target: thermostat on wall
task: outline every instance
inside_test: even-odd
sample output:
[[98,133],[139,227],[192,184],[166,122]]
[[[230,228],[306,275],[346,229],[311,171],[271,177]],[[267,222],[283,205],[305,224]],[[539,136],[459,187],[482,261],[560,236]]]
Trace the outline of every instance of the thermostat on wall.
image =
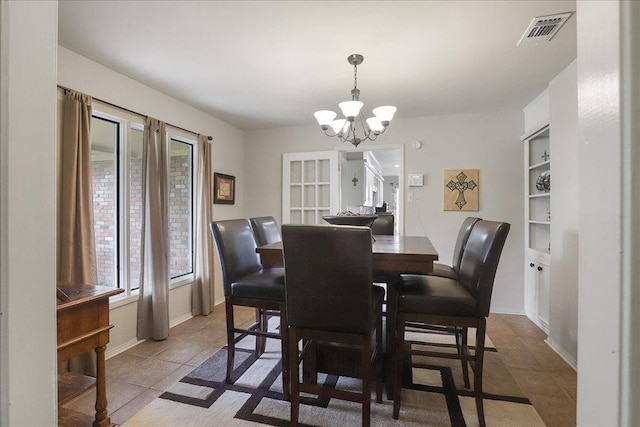
[[408,186],[413,186],[411,187],[419,186],[423,186],[423,174],[409,174],[408,177]]

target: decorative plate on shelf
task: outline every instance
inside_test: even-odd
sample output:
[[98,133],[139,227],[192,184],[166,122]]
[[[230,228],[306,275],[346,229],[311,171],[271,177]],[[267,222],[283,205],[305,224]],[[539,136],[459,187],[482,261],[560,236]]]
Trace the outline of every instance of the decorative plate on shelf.
[[550,171],[545,171],[540,174],[536,181],[536,187],[539,191],[546,192],[550,192]]

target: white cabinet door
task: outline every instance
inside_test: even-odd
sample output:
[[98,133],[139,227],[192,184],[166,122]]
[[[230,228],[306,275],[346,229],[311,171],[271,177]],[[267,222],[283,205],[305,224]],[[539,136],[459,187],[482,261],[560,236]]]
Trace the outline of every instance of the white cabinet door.
[[532,320],[547,333],[549,332],[549,301],[550,287],[549,260],[546,254],[537,253],[534,251],[529,251],[526,258],[525,273],[525,308],[527,316]]
[[549,322],[549,306],[550,302],[549,298],[550,292],[550,285],[549,264],[545,264],[539,261],[535,268],[538,275],[538,317],[544,326],[543,328],[548,334]]
[[283,224],[321,224],[325,223],[321,216],[337,214],[339,206],[339,167],[337,151],[288,153],[283,154],[283,183],[282,193],[283,197],[282,220]]

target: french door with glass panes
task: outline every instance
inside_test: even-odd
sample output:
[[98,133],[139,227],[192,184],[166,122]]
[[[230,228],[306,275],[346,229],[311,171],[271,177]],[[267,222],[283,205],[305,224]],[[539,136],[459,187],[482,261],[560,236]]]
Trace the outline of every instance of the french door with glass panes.
[[339,204],[339,164],[337,151],[327,151],[323,152],[289,153],[283,154],[283,199],[282,224],[326,224],[322,218],[326,215],[333,215],[337,213]]

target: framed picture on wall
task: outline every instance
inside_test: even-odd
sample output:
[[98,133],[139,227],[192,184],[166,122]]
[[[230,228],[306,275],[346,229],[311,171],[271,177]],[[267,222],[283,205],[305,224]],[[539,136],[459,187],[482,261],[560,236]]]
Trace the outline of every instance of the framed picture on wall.
[[479,169],[454,169],[454,170],[444,170],[444,211],[478,211],[479,207]]
[[233,176],[219,173],[215,172],[214,175],[214,204],[235,204],[235,177]]

